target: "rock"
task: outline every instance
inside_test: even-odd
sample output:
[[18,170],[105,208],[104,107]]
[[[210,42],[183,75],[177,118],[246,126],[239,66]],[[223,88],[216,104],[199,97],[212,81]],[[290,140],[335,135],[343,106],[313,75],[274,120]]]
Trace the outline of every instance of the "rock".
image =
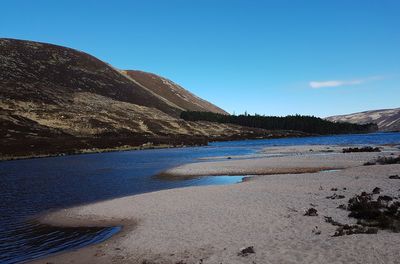
[[378,232],[378,228],[372,227],[366,227],[358,225],[344,225],[338,227],[334,235],[332,236],[334,237],[346,235],[361,234],[375,234]]
[[374,194],[379,194],[381,192],[381,188],[377,187],[375,187],[372,192]]
[[250,254],[254,254],[255,253],[254,248],[253,246],[251,246],[247,247],[241,248],[238,254],[238,256],[242,256],[242,257],[246,256]]
[[358,147],[352,148],[345,148],[341,151],[344,153],[359,152],[381,152],[381,150],[377,147],[365,146],[367,147],[363,147],[359,148]]
[[318,227],[319,226],[314,226],[316,227],[312,230],[312,234],[313,233],[316,235],[320,235],[321,233],[321,232]]
[[381,201],[383,201],[388,202],[393,200],[393,198],[389,196],[385,195],[381,196],[378,197],[378,202]]
[[333,219],[332,217],[324,216],[325,222],[329,223],[335,226],[345,226],[339,222],[338,222],[334,220]]
[[314,208],[310,208],[305,212],[304,216],[318,216],[317,210]]
[[331,191],[338,191],[338,188],[331,188]]
[[343,199],[346,197],[343,195],[337,195],[336,193],[330,196],[325,197],[328,199]]

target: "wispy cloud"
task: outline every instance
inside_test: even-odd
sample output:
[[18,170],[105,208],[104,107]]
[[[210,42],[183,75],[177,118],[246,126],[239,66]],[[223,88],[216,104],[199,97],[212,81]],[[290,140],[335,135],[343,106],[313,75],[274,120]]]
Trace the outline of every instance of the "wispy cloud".
[[384,79],[384,76],[374,76],[370,77],[361,79],[345,80],[338,80],[318,81],[313,81],[309,82],[309,86],[316,89],[320,88],[331,87],[348,86],[353,85],[357,85],[371,81]]

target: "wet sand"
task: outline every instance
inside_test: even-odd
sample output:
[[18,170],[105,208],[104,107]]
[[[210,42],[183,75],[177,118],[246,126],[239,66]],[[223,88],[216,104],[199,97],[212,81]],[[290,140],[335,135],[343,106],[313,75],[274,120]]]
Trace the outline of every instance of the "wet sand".
[[[321,150],[310,150],[308,145],[294,149],[278,148],[273,153],[284,152],[290,156],[276,157],[259,157],[202,162],[180,166],[163,174],[183,178],[195,175],[218,175],[239,173],[245,175],[267,172],[268,176],[254,176],[248,181],[238,184],[223,186],[191,187],[149,193],[106,201],[62,210],[43,216],[42,222],[57,225],[125,225],[123,231],[105,242],[75,251],[53,256],[33,263],[301,263],[396,263],[400,257],[398,246],[400,239],[399,234],[381,230],[376,234],[362,234],[333,237],[336,227],[324,221],[324,216],[329,216],[342,223],[355,223],[355,219],[348,217],[348,211],[336,208],[340,204],[346,203],[348,199],[362,191],[371,191],[375,187],[380,187],[384,195],[399,196],[400,180],[389,179],[389,175],[400,174],[400,165],[384,165],[362,166],[363,163],[383,155],[400,154],[399,150],[387,147],[387,152],[377,153],[339,153],[340,148],[330,152],[324,152],[325,145]],[[275,174],[297,169],[314,171],[326,168],[342,168],[338,171],[326,171],[297,174]],[[239,249],[253,245],[255,253],[244,256],[238,256]],[[332,188],[338,188],[337,194],[345,195],[345,199],[332,200],[325,197],[333,194]],[[310,217],[304,216],[304,212],[311,207],[318,209],[318,216]],[[315,230],[322,232],[317,236]]]

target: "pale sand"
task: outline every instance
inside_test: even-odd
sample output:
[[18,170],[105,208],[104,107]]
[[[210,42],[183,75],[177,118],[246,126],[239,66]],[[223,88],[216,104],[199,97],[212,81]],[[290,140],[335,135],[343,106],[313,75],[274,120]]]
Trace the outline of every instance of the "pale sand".
[[[373,159],[378,156],[386,156],[399,151],[399,149],[391,147],[382,147],[383,152],[377,152],[351,153],[341,154],[343,147],[333,146],[307,146],[276,147],[264,149],[260,154],[243,156],[239,159],[234,158],[221,161],[210,161],[187,164],[166,171],[157,176],[164,178],[186,178],[195,176],[218,175],[260,175],[283,174],[291,174],[311,172],[316,172],[321,170],[340,169],[357,166],[361,166],[365,161]],[[221,159],[224,157],[217,157]]]
[[[231,164],[231,160],[224,162],[207,162],[207,171],[218,171],[215,166],[225,171],[239,168],[243,172],[248,168],[252,175],[254,165],[259,169],[263,169],[262,165],[283,168],[309,165],[313,168],[317,168],[318,164],[329,167],[346,167],[340,171],[315,173],[256,176],[251,180],[239,184],[223,186],[193,187],[156,192],[122,198],[59,211],[43,217],[42,222],[60,225],[93,225],[122,224],[126,227],[122,233],[104,243],[37,261],[34,263],[290,263],[399,263],[400,255],[398,248],[400,241],[400,234],[380,230],[378,234],[362,234],[337,237],[332,237],[336,228],[325,222],[323,216],[330,216],[342,223],[354,223],[354,219],[347,218],[348,212],[336,208],[339,204],[346,203],[349,198],[363,191],[370,191],[376,186],[382,188],[384,194],[399,196],[400,180],[388,179],[389,175],[400,173],[400,165],[359,166],[361,164],[383,153],[368,153],[346,154],[331,153],[327,155],[294,155],[290,157],[266,158],[262,161],[242,160],[236,168]],[[241,247],[254,246],[255,253],[244,257],[236,255]],[[333,193],[330,188],[339,188],[338,193],[345,195],[347,199],[337,200],[325,199]],[[304,216],[304,211],[309,208],[312,202],[320,215],[315,217]],[[199,171],[199,163],[179,167],[180,172],[188,168],[190,173]],[[312,232],[316,225],[322,233],[318,236]]]

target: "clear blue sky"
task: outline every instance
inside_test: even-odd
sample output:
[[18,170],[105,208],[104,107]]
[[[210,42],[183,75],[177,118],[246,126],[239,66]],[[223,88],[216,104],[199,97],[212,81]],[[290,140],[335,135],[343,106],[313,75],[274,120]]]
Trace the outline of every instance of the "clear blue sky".
[[246,110],[250,113],[273,115],[302,114],[313,114],[321,117],[372,109],[400,107],[400,1],[368,0],[303,1],[195,0],[98,1],[92,0],[30,0],[23,1],[5,0],[1,2],[0,36],[46,42],[72,47],[89,53],[121,69],[138,69],[159,74],[173,80],[189,90],[231,112],[242,113]]

